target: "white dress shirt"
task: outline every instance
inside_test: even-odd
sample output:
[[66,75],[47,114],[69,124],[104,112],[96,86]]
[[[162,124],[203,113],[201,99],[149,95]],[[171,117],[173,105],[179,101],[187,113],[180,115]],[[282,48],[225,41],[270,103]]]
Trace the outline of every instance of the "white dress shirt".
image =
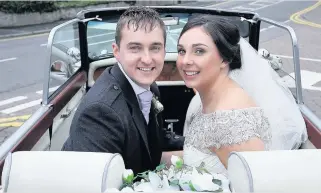
[[[143,92],[150,91],[150,87],[148,87],[148,89],[142,87],[137,84],[127,75],[122,66],[118,61],[118,65],[121,70],[131,85],[134,91],[138,102],[141,110],[143,110],[142,107],[142,105],[139,99],[138,95],[142,94]],[[149,113],[147,114],[143,111],[142,111],[145,117],[149,117]],[[147,122],[148,124],[148,120],[146,120]]]

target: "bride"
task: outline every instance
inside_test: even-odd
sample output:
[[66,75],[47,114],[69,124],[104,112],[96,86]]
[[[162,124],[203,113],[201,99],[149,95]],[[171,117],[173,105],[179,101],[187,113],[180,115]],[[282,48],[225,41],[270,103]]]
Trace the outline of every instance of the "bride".
[[227,162],[230,151],[244,151],[269,150],[271,143],[271,131],[270,124],[262,108],[258,106],[255,102],[242,87],[229,77],[229,73],[235,70],[242,68],[239,43],[240,39],[238,28],[227,20],[221,19],[211,16],[200,16],[189,20],[182,30],[178,40],[178,50],[177,67],[187,87],[193,88],[197,90],[201,100],[201,104],[199,108],[195,109],[184,129],[185,142],[183,152],[180,152],[183,156],[185,164],[192,166],[198,166],[204,161],[207,170],[212,173],[220,173],[227,176]]

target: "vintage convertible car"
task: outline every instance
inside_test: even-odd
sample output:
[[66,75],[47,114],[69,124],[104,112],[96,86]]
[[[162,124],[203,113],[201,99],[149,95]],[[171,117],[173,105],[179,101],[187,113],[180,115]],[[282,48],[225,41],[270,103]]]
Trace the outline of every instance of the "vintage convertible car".
[[[126,7],[104,8],[94,10],[86,10],[78,13],[77,17],[52,29],[49,35],[47,47],[48,62],[44,72],[47,79],[44,83],[42,105],[17,131],[0,146],[1,182],[3,192],[32,192],[36,191],[57,192],[103,192],[107,188],[119,185],[120,176],[119,171],[123,168],[122,159],[117,155],[90,153],[59,152],[68,135],[70,124],[79,103],[88,90],[94,85],[96,80],[106,67],[116,63],[111,50],[111,44],[114,40],[115,27],[117,20]],[[176,48],[177,38],[182,28],[189,18],[195,14],[210,14],[228,18],[239,27],[244,46],[249,46],[262,61],[272,64],[269,68],[275,78],[280,78],[274,70],[281,68],[280,60],[265,50],[257,51],[259,46],[261,22],[266,22],[288,32],[291,38],[293,47],[293,63],[295,70],[295,79],[296,89],[293,93],[293,100],[301,112],[309,138],[293,150],[288,150],[264,152],[246,152],[232,153],[229,160],[229,171],[233,192],[255,192],[265,191],[288,192],[308,190],[317,190],[321,188],[317,180],[320,170],[321,152],[317,149],[321,148],[321,120],[303,103],[300,70],[299,50],[295,33],[292,28],[249,12],[239,12],[199,7],[174,7],[153,6],[161,15],[167,27],[166,62],[162,73],[157,81],[161,94],[161,101],[165,108],[163,112],[166,128],[172,132],[182,135],[187,112],[196,92],[192,89],[186,87],[175,67],[177,52]]]

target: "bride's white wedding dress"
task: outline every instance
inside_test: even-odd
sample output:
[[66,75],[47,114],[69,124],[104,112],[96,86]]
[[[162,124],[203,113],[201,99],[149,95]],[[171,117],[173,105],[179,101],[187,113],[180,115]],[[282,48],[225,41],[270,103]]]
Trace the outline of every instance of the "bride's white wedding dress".
[[184,150],[184,156],[183,158],[186,165],[193,166],[199,166],[203,161],[205,164],[205,168],[212,173],[219,173],[227,176],[227,171],[214,152],[209,149],[212,147],[219,148],[222,146],[234,144],[238,144],[247,140],[253,137],[258,137],[263,140],[266,149],[269,149],[271,141],[271,136],[270,125],[261,108],[257,107],[245,108],[246,109],[230,110],[218,111],[208,114],[203,114],[201,105],[196,109],[194,109],[193,113],[190,117],[189,122],[186,122],[184,132],[185,139]]
[[225,144],[233,144],[246,140],[252,136],[256,136],[261,138],[265,144],[266,149],[271,150],[280,150],[298,149],[307,139],[307,133],[305,124],[299,109],[296,104],[294,98],[289,90],[280,79],[276,72],[272,69],[267,61],[259,56],[256,50],[253,49],[247,41],[241,38],[240,42],[242,65],[242,69],[232,71],[229,76],[239,84],[254,100],[260,108],[252,108],[214,112],[210,114],[203,114],[199,94],[195,95],[190,103],[186,117],[184,129],[185,142],[184,147],[184,160],[185,164],[193,166],[198,166],[204,161],[206,169],[213,173],[221,173],[227,176],[227,171],[215,153],[209,150],[209,147],[213,146],[217,148]]

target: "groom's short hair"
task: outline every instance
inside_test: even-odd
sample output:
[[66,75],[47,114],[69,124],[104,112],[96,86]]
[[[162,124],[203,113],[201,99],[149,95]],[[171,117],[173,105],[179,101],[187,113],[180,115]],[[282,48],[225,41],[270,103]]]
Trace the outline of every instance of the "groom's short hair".
[[166,27],[158,12],[155,10],[151,8],[142,6],[135,6],[128,8],[120,17],[120,18],[117,23],[116,31],[115,36],[115,40],[117,45],[120,46],[121,37],[122,37],[121,31],[122,31],[124,27],[133,27],[135,32],[139,29],[144,29],[148,32],[152,31],[155,27],[160,27],[162,30],[163,28],[164,46],[166,43]]

